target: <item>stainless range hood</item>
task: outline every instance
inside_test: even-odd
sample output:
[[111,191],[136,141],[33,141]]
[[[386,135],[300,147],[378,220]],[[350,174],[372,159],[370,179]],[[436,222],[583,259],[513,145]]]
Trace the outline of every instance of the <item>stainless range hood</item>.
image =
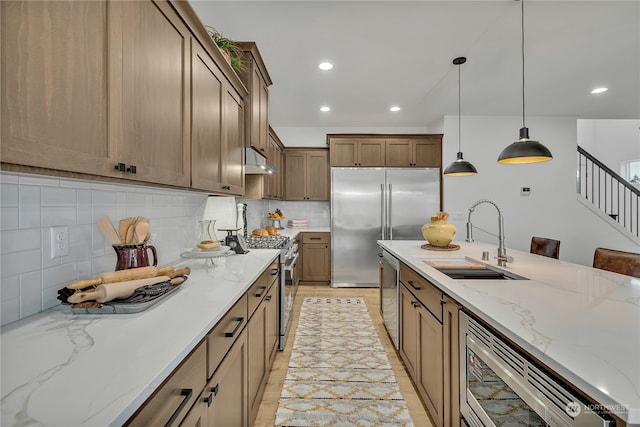
[[263,155],[251,148],[245,148],[245,174],[268,174],[277,172],[276,168],[270,163],[268,161]]

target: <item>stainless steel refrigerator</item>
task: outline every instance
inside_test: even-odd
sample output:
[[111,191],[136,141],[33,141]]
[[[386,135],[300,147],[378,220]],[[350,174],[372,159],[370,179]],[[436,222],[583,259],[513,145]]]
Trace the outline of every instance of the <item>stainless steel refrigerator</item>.
[[377,240],[423,240],[421,226],[430,222],[430,217],[440,210],[440,172],[438,168],[412,168],[408,169],[388,168],[345,168],[331,167],[331,227],[332,249],[332,276],[331,287],[379,287],[379,281]]

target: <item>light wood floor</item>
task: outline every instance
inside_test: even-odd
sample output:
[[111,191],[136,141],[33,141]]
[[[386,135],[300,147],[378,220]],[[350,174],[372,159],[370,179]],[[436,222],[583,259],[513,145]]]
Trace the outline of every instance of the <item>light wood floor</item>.
[[255,427],[273,427],[275,422],[275,416],[290,357],[295,332],[302,302],[305,297],[363,297],[385,349],[391,366],[416,427],[429,427],[433,426],[415,389],[405,370],[397,352],[396,352],[383,324],[379,309],[380,305],[378,289],[368,288],[332,288],[327,285],[323,286],[313,285],[300,285],[294,304],[294,312],[291,328],[284,351],[277,353],[274,363],[255,422]]

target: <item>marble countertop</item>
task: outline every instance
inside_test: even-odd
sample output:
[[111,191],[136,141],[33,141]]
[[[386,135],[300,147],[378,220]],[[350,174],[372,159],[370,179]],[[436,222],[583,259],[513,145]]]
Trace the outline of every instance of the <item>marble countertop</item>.
[[[514,262],[503,269],[531,280],[454,280],[425,263],[424,260],[446,260],[469,257],[480,262],[482,251],[490,251],[491,257],[496,257],[497,245],[478,243],[454,242],[462,248],[453,252],[430,251],[419,248],[423,241],[378,241],[379,245],[418,272],[473,313],[507,336],[541,362],[565,378],[601,405],[605,405],[630,425],[640,425],[640,279],[509,249],[506,254],[514,257]],[[495,258],[487,262],[497,268]]]
[[278,255],[279,250],[259,249],[244,255],[234,255],[216,260],[213,267],[204,260],[187,260],[174,266],[191,266],[192,272],[188,280],[167,299],[140,313],[129,314],[77,315],[62,305],[3,327],[1,331],[1,424],[5,426],[24,425],[81,426],[120,426],[131,416],[213,327]]

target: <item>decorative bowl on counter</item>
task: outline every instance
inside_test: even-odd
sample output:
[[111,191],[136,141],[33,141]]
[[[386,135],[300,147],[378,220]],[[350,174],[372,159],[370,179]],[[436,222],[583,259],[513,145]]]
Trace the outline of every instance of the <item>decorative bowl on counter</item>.
[[445,212],[438,212],[437,214],[431,217],[431,223],[423,225],[422,230],[423,237],[433,246],[440,247],[445,247],[449,245],[456,235],[456,227],[452,224],[447,224],[448,214]]

